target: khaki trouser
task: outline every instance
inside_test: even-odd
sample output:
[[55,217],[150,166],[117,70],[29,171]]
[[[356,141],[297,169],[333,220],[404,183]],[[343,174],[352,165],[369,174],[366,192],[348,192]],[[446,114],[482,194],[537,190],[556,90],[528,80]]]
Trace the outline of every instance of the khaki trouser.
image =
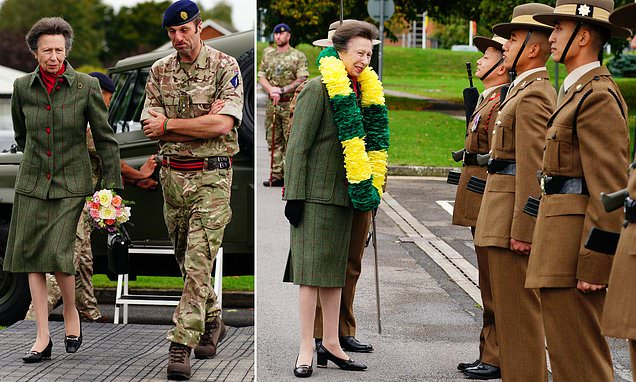
[[498,367],[500,366],[499,357],[499,350],[496,333],[495,312],[495,308],[492,296],[488,258],[488,247],[483,247],[475,246],[479,273],[479,285],[483,308],[483,322],[482,329],[480,333],[480,344],[479,349],[480,359],[483,363]]
[[605,297],[605,290],[585,294],[574,288],[541,288],[540,292],[546,337],[554,382],[582,381],[609,382],[614,381],[612,364],[610,351],[605,337],[601,334],[600,319]]
[[545,352],[545,338],[541,314],[541,307],[538,291],[524,288],[528,260],[528,256],[518,255],[508,249],[496,247],[488,247],[488,256],[493,300],[496,308],[495,318],[497,331],[502,379],[507,382],[540,382],[548,380]]
[[265,123],[266,131],[266,139],[268,146],[268,150],[272,156],[268,159],[272,160],[271,166],[272,178],[277,179],[283,179],[284,165],[287,141],[285,136],[285,132],[288,128],[290,111],[290,101],[280,102],[275,106],[269,101],[267,106]]
[[[362,211],[354,210],[351,232],[351,237],[346,274],[345,285],[342,289],[340,308],[339,325],[339,336],[355,336],[356,332],[356,323],[353,308],[353,302],[355,294],[356,285],[361,272],[361,263],[364,252],[366,239],[367,238],[371,221],[371,211]],[[322,311],[318,300],[314,325],[314,338],[322,338]]]

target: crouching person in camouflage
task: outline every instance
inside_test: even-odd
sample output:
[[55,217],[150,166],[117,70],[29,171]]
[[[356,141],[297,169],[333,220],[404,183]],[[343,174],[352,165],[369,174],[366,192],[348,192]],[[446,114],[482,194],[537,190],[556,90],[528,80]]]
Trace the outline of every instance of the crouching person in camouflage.
[[237,130],[242,116],[243,92],[238,64],[235,59],[205,45],[200,36],[202,25],[197,5],[189,0],[181,0],[169,6],[164,15],[163,24],[176,52],[155,62],[151,69],[146,87],[146,98],[142,116],[144,133],[150,138],[159,140],[162,158],[161,181],[163,189],[165,221],[184,280],[183,294],[173,316],[175,327],[168,332],[167,339],[171,341],[167,371],[168,379],[189,379],[191,372],[189,357],[193,347],[196,358],[210,358],[214,356],[219,342],[224,337],[226,329],[219,316],[220,310],[211,280],[213,261],[221,244],[225,227],[231,218],[230,197],[232,174],[230,157],[238,152]]

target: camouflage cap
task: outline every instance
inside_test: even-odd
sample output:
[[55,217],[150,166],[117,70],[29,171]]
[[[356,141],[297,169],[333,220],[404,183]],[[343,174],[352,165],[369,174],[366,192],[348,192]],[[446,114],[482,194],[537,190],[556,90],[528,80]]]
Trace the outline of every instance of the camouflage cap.
[[191,21],[200,14],[198,6],[192,0],[178,0],[169,6],[166,10],[164,14],[162,25],[163,29],[170,26],[177,26],[185,24]]
[[273,32],[274,33],[291,32],[291,28],[286,24],[284,23],[280,23],[274,27]]

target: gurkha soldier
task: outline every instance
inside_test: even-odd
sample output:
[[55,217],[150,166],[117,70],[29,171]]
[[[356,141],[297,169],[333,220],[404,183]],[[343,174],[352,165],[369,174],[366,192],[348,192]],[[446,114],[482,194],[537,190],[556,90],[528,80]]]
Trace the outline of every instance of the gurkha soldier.
[[[242,116],[243,92],[238,64],[234,58],[203,44],[200,36],[202,25],[197,5],[189,0],[180,0],[169,6],[164,15],[163,26],[177,52],[155,62],[151,69],[146,87],[146,99],[141,118],[144,132],[148,137],[159,140],[162,163],[160,178],[163,188],[165,221],[184,280],[183,294],[172,318],[176,327],[169,331],[167,338],[171,343],[167,371],[169,379],[189,379],[191,372],[189,358],[192,347],[197,358],[209,358],[214,356],[219,342],[227,332],[219,316],[220,311],[211,281],[213,261],[221,244],[225,227],[231,219],[230,198],[232,175],[231,156],[238,152],[237,130]],[[217,111],[215,105],[220,100],[223,105]]]
[[600,328],[601,313],[613,257],[603,244],[603,240],[587,240],[592,228],[619,233],[623,219],[620,211],[606,214],[598,196],[603,191],[626,188],[629,147],[626,104],[609,72],[599,61],[604,46],[610,37],[626,38],[631,34],[628,30],[609,23],[608,18],[614,7],[613,0],[591,0],[584,3],[577,0],[557,0],[554,11],[534,16],[537,21],[555,26],[550,38],[553,61],[563,63],[568,74],[559,93],[559,100],[555,111],[548,121],[542,168],[542,193],[525,287],[539,289],[542,307],[542,314],[554,381],[614,381],[610,350]]
[[[630,173],[627,190],[629,197],[624,205],[625,209],[625,218],[624,227],[620,236],[612,269],[609,280],[607,295],[603,311],[601,326],[604,335],[620,338],[625,338],[629,339],[632,378],[636,381],[636,306],[633,302],[633,297],[636,293],[636,233],[636,161],[630,167]],[[610,22],[636,31],[636,2],[617,9],[610,16]],[[632,48],[636,48],[636,35],[631,42]]]
[[[477,70],[475,74],[482,82],[486,89],[481,93],[476,107],[468,124],[466,135],[462,170],[455,200],[452,224],[470,227],[473,236],[482,198],[481,194],[465,189],[472,176],[482,179],[486,179],[487,173],[485,166],[480,166],[477,162],[477,155],[489,153],[491,138],[500,104],[502,87],[509,82],[508,72],[503,65],[502,47],[506,40],[496,35],[491,39],[478,36],[474,38],[474,44],[484,54],[477,62]],[[475,246],[479,271],[479,284],[484,311],[483,316],[483,325],[480,335],[479,358],[474,362],[459,363],[458,369],[480,374],[482,377],[495,378],[500,378],[499,361],[499,350],[497,344],[495,325],[495,314],[490,285],[487,248]]]
[[[505,381],[539,382],[547,380],[544,332],[541,320],[541,309],[538,292],[524,287],[525,277],[534,228],[534,218],[522,212],[529,196],[539,197],[540,191],[535,175],[540,168],[547,121],[554,109],[556,93],[550,82],[545,64],[550,54],[548,39],[551,28],[532,19],[532,15],[541,12],[551,12],[553,8],[543,4],[531,3],[514,7],[511,23],[494,25],[493,32],[509,40],[503,45],[504,66],[511,72],[511,85],[497,115],[493,135],[486,187],[476,226],[475,246],[488,247],[488,258],[493,299],[496,310],[495,318],[500,358],[501,377]],[[469,377],[476,378],[480,376],[467,373]]]
[[309,74],[307,67],[307,59],[303,53],[289,46],[291,28],[286,24],[282,23],[275,26],[274,33],[276,48],[267,50],[263,55],[258,73],[259,82],[269,96],[265,122],[266,130],[266,138],[271,156],[271,177],[262,183],[266,186],[284,186],[284,176],[283,171],[287,137],[290,112],[290,104],[296,88],[306,80]]

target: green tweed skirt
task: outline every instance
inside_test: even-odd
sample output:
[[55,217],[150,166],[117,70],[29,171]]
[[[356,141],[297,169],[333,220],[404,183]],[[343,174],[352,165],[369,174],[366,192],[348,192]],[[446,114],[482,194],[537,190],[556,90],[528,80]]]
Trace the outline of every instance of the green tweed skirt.
[[353,211],[352,207],[346,207],[306,202],[302,219],[298,227],[291,227],[291,257],[289,275],[293,284],[323,287],[344,287],[350,239]]
[[80,197],[43,200],[16,193],[12,213],[8,240],[3,269],[9,272],[61,272],[71,274],[76,272],[73,260],[77,225],[86,197]]

